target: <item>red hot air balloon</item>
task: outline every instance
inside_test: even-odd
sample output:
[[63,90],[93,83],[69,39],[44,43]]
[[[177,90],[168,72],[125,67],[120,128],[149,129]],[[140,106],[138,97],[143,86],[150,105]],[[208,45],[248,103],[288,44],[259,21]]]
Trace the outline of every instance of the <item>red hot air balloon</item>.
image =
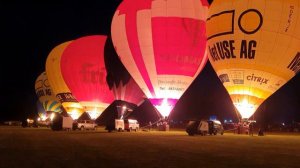
[[63,77],[65,81],[72,93],[84,108],[86,112],[90,115],[92,119],[96,119],[103,111],[113,100],[113,95],[106,83],[106,73],[104,61],[104,48],[107,36],[97,35],[93,35],[80,38],[74,41],[67,47],[63,53],[61,60],[61,69]]
[[207,56],[205,51],[206,45],[206,34],[205,22],[207,17],[208,7],[208,2],[204,0],[124,0],[120,5],[116,11],[113,18],[111,30],[113,43],[117,52],[128,71],[152,103],[164,117],[168,117],[175,104],[203,68],[207,60]]

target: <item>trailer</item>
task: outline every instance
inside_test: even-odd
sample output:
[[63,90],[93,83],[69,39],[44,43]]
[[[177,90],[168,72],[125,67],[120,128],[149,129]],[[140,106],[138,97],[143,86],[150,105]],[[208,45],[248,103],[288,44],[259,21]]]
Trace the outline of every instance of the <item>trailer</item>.
[[64,117],[63,115],[62,120],[62,129],[65,130],[72,130],[73,124],[73,119],[72,118],[68,116],[69,117]]

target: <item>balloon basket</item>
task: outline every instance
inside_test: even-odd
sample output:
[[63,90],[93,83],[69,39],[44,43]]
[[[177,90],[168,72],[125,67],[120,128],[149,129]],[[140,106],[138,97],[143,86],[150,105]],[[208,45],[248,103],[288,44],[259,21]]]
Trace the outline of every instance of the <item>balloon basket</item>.
[[163,124],[158,126],[158,131],[169,131],[169,126],[170,128],[169,124]]

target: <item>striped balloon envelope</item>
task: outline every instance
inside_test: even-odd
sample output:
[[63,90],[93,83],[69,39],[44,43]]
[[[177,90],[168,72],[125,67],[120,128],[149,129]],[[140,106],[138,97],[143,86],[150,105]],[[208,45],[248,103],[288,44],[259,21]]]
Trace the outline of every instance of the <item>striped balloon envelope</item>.
[[46,111],[55,112],[61,112],[61,105],[58,101],[48,100],[50,101],[46,101],[42,103],[43,106]]
[[113,17],[111,28],[112,39],[115,48],[122,62],[130,74],[163,117],[168,117],[178,100],[187,89],[203,68],[207,60],[206,49],[206,33],[205,22],[207,17],[208,7],[208,2],[204,0],[124,0],[117,9]]

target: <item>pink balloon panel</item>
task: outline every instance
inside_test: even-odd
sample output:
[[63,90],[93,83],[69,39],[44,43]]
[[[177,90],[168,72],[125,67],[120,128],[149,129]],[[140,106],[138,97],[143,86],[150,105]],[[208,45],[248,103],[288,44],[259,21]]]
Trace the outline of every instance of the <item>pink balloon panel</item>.
[[120,84],[117,86],[115,83],[112,89],[114,94],[115,100],[121,100],[126,101],[130,103],[132,103],[138,106],[142,103],[145,97],[143,92],[142,91],[136,83],[131,77],[127,84],[124,85],[121,80]]
[[112,25],[112,37],[114,45],[119,56],[124,65],[154,106],[160,111],[163,116],[167,117],[174,107],[176,103],[192,82],[196,78],[207,62],[206,45],[206,29],[205,22],[207,17],[208,7],[208,2],[205,0],[143,0],[139,1],[133,0],[124,0],[117,9],[113,18]]

